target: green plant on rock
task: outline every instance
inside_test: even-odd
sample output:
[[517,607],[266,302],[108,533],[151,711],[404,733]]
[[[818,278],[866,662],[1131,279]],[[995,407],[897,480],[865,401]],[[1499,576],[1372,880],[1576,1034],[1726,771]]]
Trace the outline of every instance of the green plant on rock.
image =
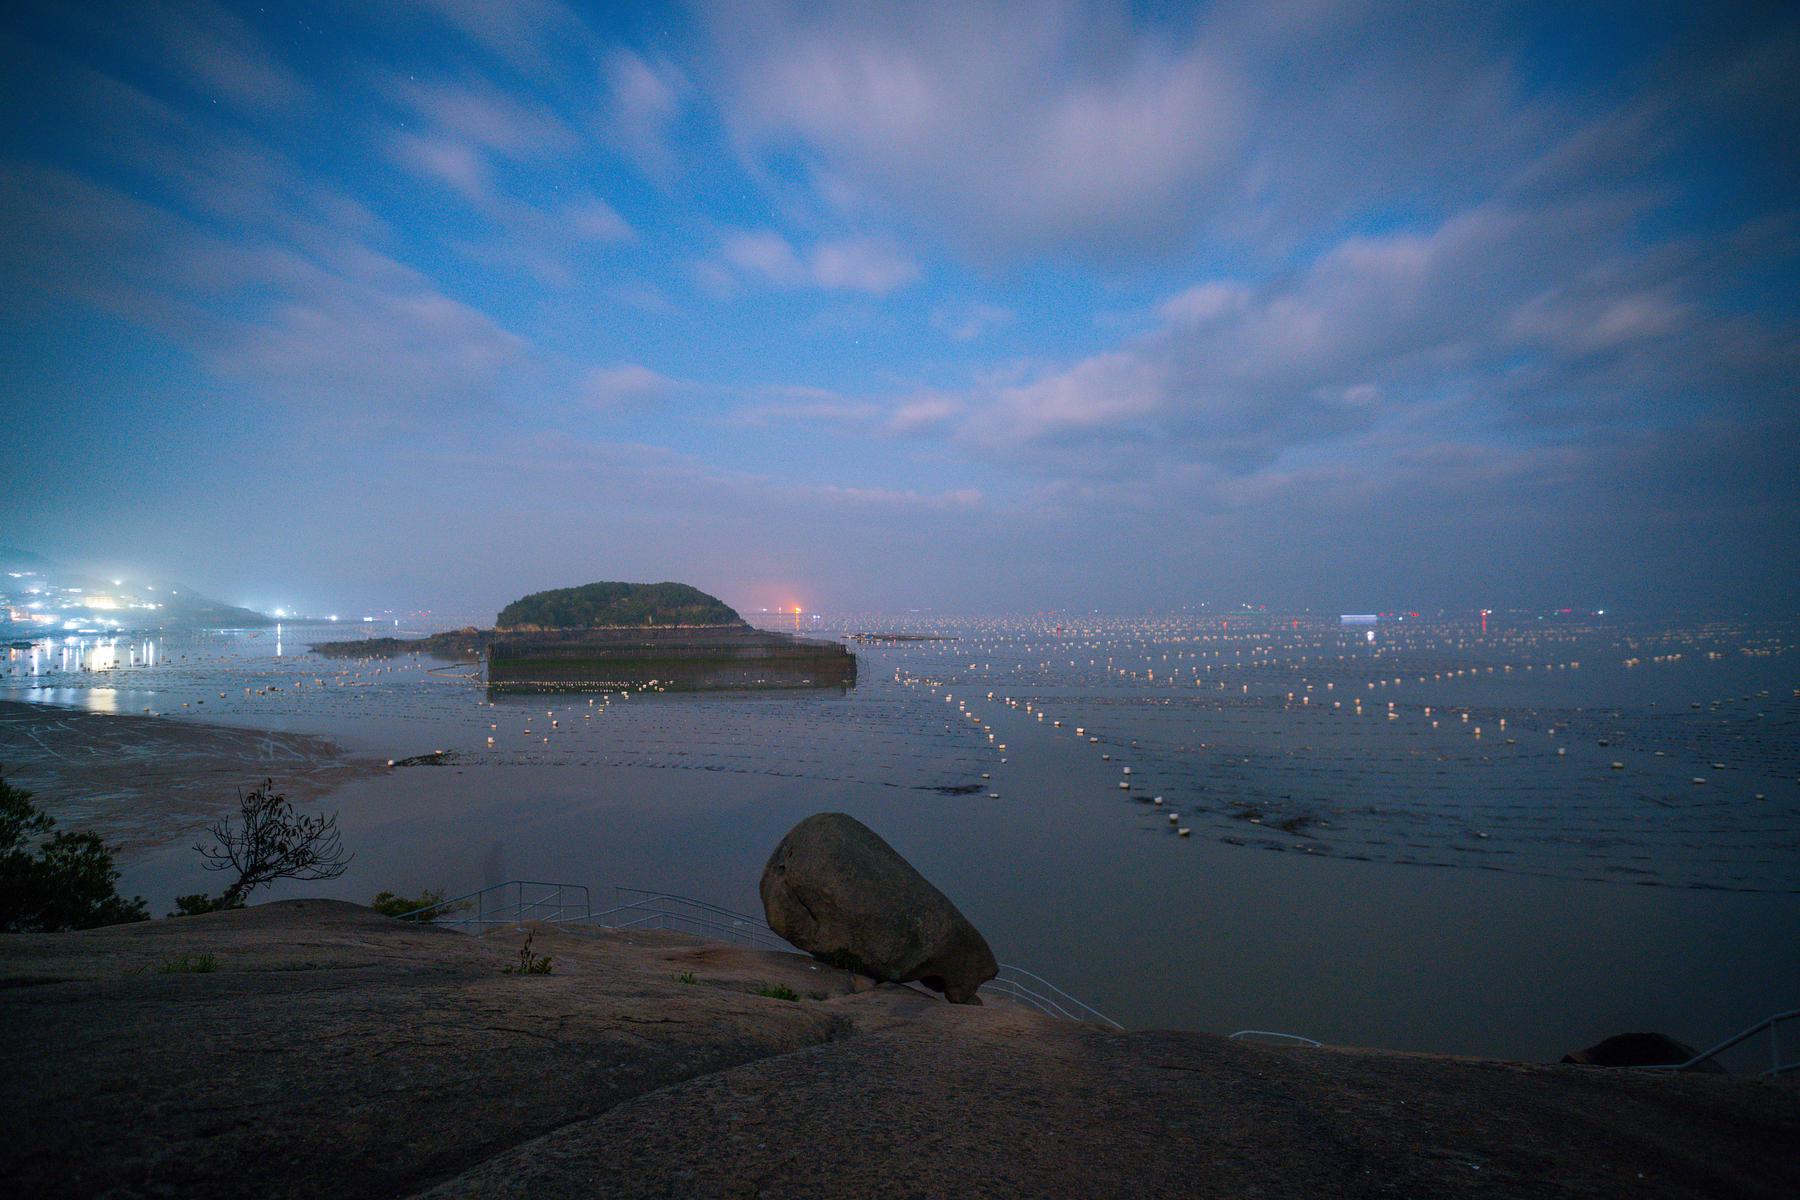
[[112,855],[98,835],[90,832],[50,832],[56,821],[30,801],[31,793],[9,785],[0,777],[0,931],[13,932],[81,929],[145,920],[149,915],[142,897],[127,900],[116,893],[119,872],[114,867]]
[[207,913],[240,909],[245,906],[241,897],[229,902],[225,897],[213,897],[203,893],[195,893],[176,897],[176,909],[168,915],[174,917],[201,915]]
[[754,994],[759,996],[789,1001],[797,1001],[801,998],[798,993],[785,985],[773,984],[764,984],[754,990]]
[[532,951],[534,931],[528,931],[520,951],[518,963],[501,968],[503,974],[511,975],[546,975],[552,973],[553,957],[546,955],[535,955]]
[[413,920],[427,923],[471,907],[467,901],[446,905],[443,890],[423,889],[417,898],[410,898],[388,891],[379,892],[369,904],[375,911],[391,917],[400,917],[416,913]]
[[217,958],[211,954],[184,954],[178,958],[170,960],[156,969],[158,974],[198,973],[210,973],[217,970]]
[[698,981],[693,971],[689,970],[680,973],[676,978],[677,982],[686,985],[696,985]]

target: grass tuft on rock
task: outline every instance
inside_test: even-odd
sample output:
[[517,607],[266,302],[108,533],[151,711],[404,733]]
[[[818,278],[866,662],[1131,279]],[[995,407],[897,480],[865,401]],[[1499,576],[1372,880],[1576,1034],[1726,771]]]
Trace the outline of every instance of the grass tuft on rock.
[[773,984],[763,984],[754,990],[754,994],[759,996],[789,1001],[797,1001],[801,998],[798,993],[785,985]]
[[551,956],[533,954],[532,949],[534,932],[528,932],[520,951],[517,963],[502,968],[502,973],[510,975],[546,975],[552,973],[553,960]]
[[184,954],[179,957],[168,961],[157,967],[157,974],[210,973],[217,970],[217,957],[212,954]]

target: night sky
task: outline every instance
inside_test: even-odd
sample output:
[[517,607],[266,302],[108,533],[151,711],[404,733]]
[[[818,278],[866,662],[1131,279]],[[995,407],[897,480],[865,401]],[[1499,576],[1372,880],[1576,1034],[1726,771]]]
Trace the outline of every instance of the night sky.
[[0,542],[94,569],[182,578],[231,602],[323,612],[364,606],[486,615],[524,591],[600,578],[688,580],[741,607],[1164,610],[1205,601],[1328,608],[1573,605],[1635,611],[1691,606],[1795,611],[1800,599],[1800,5],[1243,4],[815,6],[730,3],[620,11],[540,0],[238,5],[133,2],[9,4],[0,20],[0,416]]

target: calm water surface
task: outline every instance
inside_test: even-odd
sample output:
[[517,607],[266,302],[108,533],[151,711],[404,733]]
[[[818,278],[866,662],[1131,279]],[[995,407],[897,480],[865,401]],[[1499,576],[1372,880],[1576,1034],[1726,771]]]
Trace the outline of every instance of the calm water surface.
[[[1007,960],[1038,970],[1131,1025],[1283,1029],[1341,1042],[1543,1059],[1627,1028],[1658,1028],[1705,1043],[1800,998],[1800,634],[1788,623],[1469,625],[1412,621],[1368,631],[1245,615],[1135,620],[859,618],[814,634],[876,629],[948,635],[953,641],[860,644],[861,682],[847,694],[488,697],[476,667],[415,658],[340,662],[306,652],[339,626],[51,645],[9,654],[0,694],[15,699],[325,735],[383,760],[447,749],[452,765],[401,769],[352,784],[334,797],[357,861],[343,880],[294,890],[364,899],[381,888],[464,890],[514,877],[662,887],[754,912],[761,862],[794,820],[830,807],[871,824],[958,902]],[[177,846],[125,863],[126,883],[157,905],[207,884],[191,851]]]

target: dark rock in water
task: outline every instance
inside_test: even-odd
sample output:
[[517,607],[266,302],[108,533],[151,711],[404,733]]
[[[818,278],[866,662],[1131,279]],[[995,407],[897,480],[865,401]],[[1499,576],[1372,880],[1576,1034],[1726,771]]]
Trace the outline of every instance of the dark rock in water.
[[[1610,1037],[1590,1047],[1565,1055],[1561,1061],[1566,1064],[1612,1067],[1672,1066],[1690,1061],[1698,1053],[1695,1049],[1664,1034],[1652,1032],[1631,1032]],[[1723,1068],[1712,1060],[1692,1068],[1697,1071],[1723,1073]]]
[[953,904],[873,831],[844,813],[821,813],[802,820],[778,844],[761,877],[759,890],[769,924],[782,937],[820,960],[888,982],[920,981],[955,1003],[979,1004],[978,987],[997,974],[997,962],[984,938]]

